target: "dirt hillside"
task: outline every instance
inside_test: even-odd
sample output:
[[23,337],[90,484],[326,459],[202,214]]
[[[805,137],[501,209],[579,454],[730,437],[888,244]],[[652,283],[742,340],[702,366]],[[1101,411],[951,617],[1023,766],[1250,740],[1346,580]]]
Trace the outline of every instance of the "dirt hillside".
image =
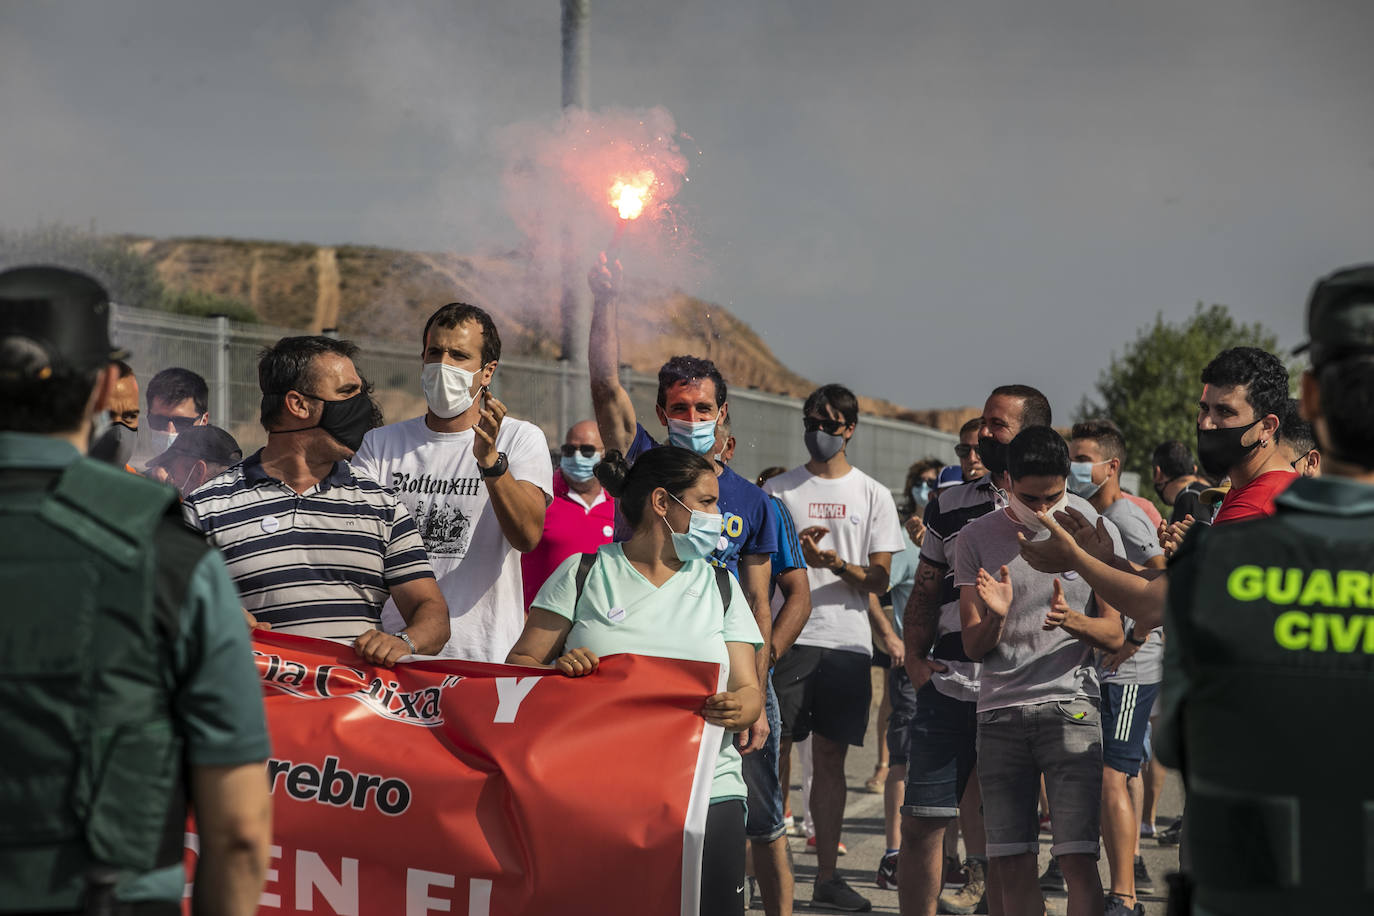
[[[552,358],[558,354],[561,324],[556,283],[533,276],[519,254],[485,257],[343,245],[335,246],[222,238],[128,238],[130,247],[153,261],[163,282],[172,289],[201,291],[234,298],[248,304],[264,323],[316,331],[333,326],[343,334],[418,342],[423,321],[439,303],[465,300],[489,310],[497,319],[506,355]],[[732,385],[803,398],[815,385],[783,365],[753,329],[720,306],[671,291],[630,288],[621,307],[622,359],[638,371],[652,374],[671,354],[688,353],[712,358]],[[860,398],[864,412],[920,423],[954,433],[966,418],[977,415],[978,409],[914,410],[884,401]]]

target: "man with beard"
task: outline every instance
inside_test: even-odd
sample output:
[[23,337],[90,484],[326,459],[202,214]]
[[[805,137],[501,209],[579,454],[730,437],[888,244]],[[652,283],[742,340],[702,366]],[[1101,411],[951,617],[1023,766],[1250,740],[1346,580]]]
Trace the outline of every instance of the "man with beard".
[[[1224,350],[1203,369],[1197,431],[1198,457],[1209,476],[1230,478],[1231,486],[1212,522],[1218,525],[1266,517],[1274,513],[1274,498],[1298,476],[1277,446],[1288,395],[1288,372],[1275,355],[1251,346]],[[1046,572],[1075,571],[1084,577],[1099,596],[1144,629],[1162,624],[1168,577],[1162,569],[1144,569],[1114,556],[1103,527],[1091,525],[1071,508],[1047,520],[1051,538],[1022,544],[1023,555],[1034,568]]]
[[[975,457],[987,472],[965,484],[938,491],[925,513],[926,529],[912,593],[904,612],[905,666],[918,699],[912,723],[906,795],[902,809],[902,847],[899,858],[898,879],[902,912],[916,916],[935,914],[937,902],[954,913],[973,913],[986,896],[986,849],[976,774],[976,704],[979,688],[980,667],[965,654],[962,642],[958,589],[953,582],[958,532],[971,521],[1006,505],[1006,446],[1024,427],[1051,425],[1052,411],[1043,393],[1028,385],[1005,385],[994,389],[986,400],[974,438],[966,428],[961,433],[961,449],[975,441],[978,446],[959,453],[963,463]],[[940,899],[943,832],[958,815],[969,857],[967,885]]]
[[[424,415],[369,431],[352,461],[353,469],[392,490],[414,518],[451,616],[449,637],[441,656],[501,664],[523,629],[525,604],[520,557],[539,543],[553,489],[546,439],[534,424],[506,416],[506,407],[488,391],[501,356],[501,342],[494,321],[484,310],[466,303],[450,303],[434,311],[423,328],[421,384],[428,409]],[[393,632],[402,626],[399,605],[392,602],[383,611],[382,627]]]
[[[262,355],[258,365],[262,398],[261,421],[268,434],[266,446],[195,492],[182,503],[184,520],[222,550],[249,618],[277,630],[350,644],[364,661],[389,667],[406,655],[436,653],[448,639],[448,613],[414,522],[403,504],[373,480],[355,475],[347,463],[380,416],[354,365],[355,346],[351,342],[320,336],[284,337]],[[406,628],[390,634],[380,628],[381,610],[387,599],[395,601]]]

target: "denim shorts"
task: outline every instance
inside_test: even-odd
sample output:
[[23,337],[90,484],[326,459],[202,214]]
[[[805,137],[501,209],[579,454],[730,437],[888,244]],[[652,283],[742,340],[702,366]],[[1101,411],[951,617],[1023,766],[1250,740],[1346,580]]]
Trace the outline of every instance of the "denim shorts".
[[951,818],[957,816],[959,803],[977,762],[975,702],[958,700],[945,695],[929,682],[916,693],[916,710],[909,724],[909,748],[907,782],[901,813],[908,816],[934,818]]
[[1104,765],[1130,776],[1138,776],[1142,761],[1148,758],[1146,739],[1150,712],[1161,685],[1116,684],[1108,680],[1103,685],[1101,699]]
[[1038,804],[1040,776],[1044,776],[1053,829],[1052,855],[1085,854],[1098,857],[1102,776],[1102,742],[1099,705],[1095,697],[986,710],[977,714],[979,772],[989,858],[1039,852]]
[[751,840],[771,842],[784,835],[786,827],[778,763],[781,726],[777,699],[770,675],[765,695],[765,712],[770,731],[763,747],[752,753],[742,755],[742,774],[747,790],[746,837]]
[[904,667],[899,666],[890,670],[888,677],[888,687],[891,709],[886,735],[887,746],[889,751],[890,765],[895,766],[907,765],[911,740],[909,726],[916,709],[916,694]]

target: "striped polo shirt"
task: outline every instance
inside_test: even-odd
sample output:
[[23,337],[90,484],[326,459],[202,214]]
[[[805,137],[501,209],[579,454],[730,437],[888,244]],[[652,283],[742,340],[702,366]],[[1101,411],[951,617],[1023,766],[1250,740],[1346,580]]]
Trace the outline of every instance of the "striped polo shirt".
[[247,610],[278,631],[350,643],[368,628],[376,628],[391,587],[420,578],[434,578],[431,566],[414,521],[403,504],[376,483],[353,475],[347,462],[339,461],[323,481],[300,494],[263,470],[260,451],[216,477],[184,499],[183,518],[221,550]]

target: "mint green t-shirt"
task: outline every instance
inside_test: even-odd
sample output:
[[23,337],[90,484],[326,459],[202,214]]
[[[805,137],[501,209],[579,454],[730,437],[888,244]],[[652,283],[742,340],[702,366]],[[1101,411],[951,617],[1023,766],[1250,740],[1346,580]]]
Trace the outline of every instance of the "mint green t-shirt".
[[[730,575],[731,599],[728,612],[723,610],[713,567],[705,560],[689,561],[661,586],[655,587],[626,558],[619,542],[599,547],[597,561],[588,574],[580,601],[574,609],[577,570],[582,555],[576,553],[561,564],[541,588],[531,604],[573,621],[564,649],[587,648],[599,656],[623,653],[719,663],[728,680],[729,664],[726,642],[745,642],[756,649],[762,645],[761,635],[739,583]],[[710,792],[712,801],[745,797],[746,791],[741,772],[741,760],[733,733],[724,733]]]

